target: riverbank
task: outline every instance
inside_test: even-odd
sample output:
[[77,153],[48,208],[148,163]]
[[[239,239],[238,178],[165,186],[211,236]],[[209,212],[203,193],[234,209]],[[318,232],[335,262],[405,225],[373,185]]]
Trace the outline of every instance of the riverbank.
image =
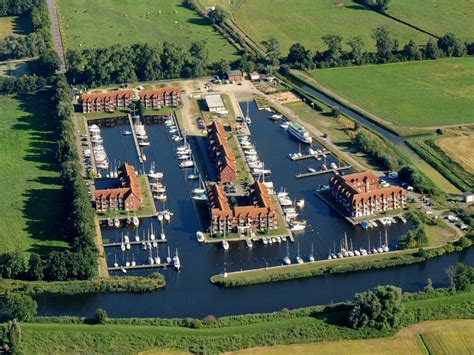
[[111,293],[120,292],[150,292],[166,286],[166,282],[164,276],[160,274],[154,274],[150,277],[140,277],[136,276],[130,277],[112,277],[105,279],[82,280],[66,281],[29,281],[5,279],[0,279],[0,293],[11,291],[31,295],[54,294],[69,295],[87,293],[92,293],[107,292]]
[[[370,339],[390,336],[395,334],[397,330],[382,331],[368,328],[358,330],[348,327],[346,322],[351,306],[351,302],[328,306],[315,306],[292,310],[284,309],[278,312],[216,318],[210,315],[201,320],[188,318],[184,319],[107,319],[105,324],[91,324],[93,320],[71,317],[36,318],[33,323],[21,323],[22,335],[21,350],[26,353],[49,352],[121,352],[125,349],[130,352],[136,352],[155,349],[167,349],[213,353],[261,346],[342,340],[347,339]],[[402,328],[425,321],[474,317],[474,306],[471,301],[474,296],[474,291],[462,292],[440,290],[428,293],[422,292],[418,294],[404,297],[405,312],[402,319]]]
[[209,279],[213,284],[226,287],[235,287],[267,283],[320,276],[327,274],[334,274],[359,271],[379,269],[404,265],[408,265],[425,261],[433,257],[440,256],[453,251],[460,251],[470,246],[464,244],[461,240],[441,247],[420,249],[410,249],[363,256],[329,260],[323,260],[301,264],[285,265],[251,270],[231,272],[224,274],[214,275]]

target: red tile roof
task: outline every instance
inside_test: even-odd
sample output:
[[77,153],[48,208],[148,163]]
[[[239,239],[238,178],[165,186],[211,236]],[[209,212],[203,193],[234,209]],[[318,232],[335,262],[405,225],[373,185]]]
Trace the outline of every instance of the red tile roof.
[[121,98],[121,99],[125,98],[132,99],[134,95],[134,94],[133,90],[118,90],[120,91],[116,91],[104,93],[97,93],[83,94],[80,99],[84,102],[96,101],[111,100],[116,100],[117,98]]
[[147,98],[155,98],[153,97],[160,98],[167,96],[174,95],[179,96],[181,91],[181,88],[176,86],[177,87],[165,87],[158,89],[146,90],[140,91],[139,95],[140,99],[141,100]]

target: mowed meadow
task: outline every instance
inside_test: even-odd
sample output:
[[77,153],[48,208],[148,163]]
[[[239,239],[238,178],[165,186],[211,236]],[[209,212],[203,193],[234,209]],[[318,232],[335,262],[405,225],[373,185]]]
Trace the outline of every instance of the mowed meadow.
[[449,32],[456,34],[461,39],[470,41],[474,40],[474,1],[470,0],[417,0],[397,0],[391,2],[389,8],[389,14],[397,18],[436,35],[441,36]]
[[321,37],[327,34],[337,33],[345,38],[344,43],[350,38],[361,35],[366,45],[366,49],[373,50],[375,46],[372,34],[374,29],[381,26],[387,26],[395,38],[403,44],[413,39],[418,43],[426,43],[429,36],[407,26],[365,8],[349,0],[300,0],[296,1],[278,0],[259,0],[235,1],[223,0],[219,1],[207,0],[198,0],[204,5],[209,6],[216,5],[220,6],[231,14],[234,20],[244,32],[254,40],[258,42],[264,41],[273,36],[279,40],[283,54],[286,54],[290,46],[297,42],[312,50],[324,50],[326,47]]
[[474,77],[474,59],[469,57],[430,61],[425,61],[329,69],[319,69],[309,72],[320,84],[360,107],[397,126],[414,127],[430,127],[474,123],[474,87],[472,78]]
[[156,44],[166,41],[187,47],[193,42],[200,41],[205,41],[211,58],[221,59],[219,58],[233,59],[236,53],[235,48],[231,45],[202,18],[195,12],[185,7],[181,0],[168,0],[164,1],[148,0],[99,0],[57,0],[62,33],[66,48],[70,49],[106,47],[116,44],[129,45],[138,42]]
[[33,97],[22,98],[6,96],[0,96],[0,157],[2,164],[2,197],[0,201],[0,238],[1,252],[14,251],[22,251],[43,253],[53,247],[66,247],[67,243],[61,240],[61,232],[64,221],[63,211],[65,206],[58,167],[54,162],[54,153],[56,138],[53,132],[52,120],[47,113],[45,99]]

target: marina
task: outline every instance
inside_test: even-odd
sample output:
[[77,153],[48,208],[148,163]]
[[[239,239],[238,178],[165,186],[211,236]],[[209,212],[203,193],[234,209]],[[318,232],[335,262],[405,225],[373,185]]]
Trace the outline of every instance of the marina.
[[[164,172],[163,180],[168,197],[166,202],[155,202],[158,212],[167,209],[175,213],[170,223],[164,224],[168,243],[158,245],[161,258],[166,255],[168,245],[172,251],[177,247],[183,268],[178,274],[171,267],[155,269],[148,268],[126,270],[129,275],[148,275],[152,269],[165,273],[167,284],[166,289],[144,294],[89,294],[70,296],[37,296],[40,315],[58,315],[63,314],[92,316],[96,308],[104,308],[113,317],[129,316],[144,317],[203,317],[211,313],[217,316],[255,312],[264,312],[346,300],[352,298],[355,292],[361,292],[382,283],[397,285],[408,291],[421,290],[426,284],[426,279],[430,276],[436,288],[447,284],[444,268],[459,261],[474,262],[474,253],[471,249],[461,253],[453,253],[418,264],[381,270],[335,275],[247,287],[243,289],[226,289],[209,284],[209,276],[220,273],[225,269],[229,272],[251,269],[257,269],[282,265],[284,258],[288,253],[293,264],[297,255],[307,264],[311,255],[317,260],[327,260],[329,250],[340,244],[341,238],[345,232],[354,249],[367,248],[369,238],[373,241],[379,241],[380,233],[387,229],[388,247],[393,251],[396,247],[397,238],[411,228],[410,222],[375,227],[365,230],[347,223],[331,208],[315,196],[314,192],[319,185],[328,185],[329,174],[318,175],[311,179],[296,179],[290,172],[307,170],[312,159],[293,161],[287,158],[289,154],[298,150],[299,142],[279,127],[279,121],[268,120],[268,112],[258,111],[254,103],[250,103],[249,114],[253,120],[250,126],[252,138],[265,167],[271,170],[271,179],[277,191],[283,185],[295,206],[300,199],[305,201],[302,208],[297,207],[298,219],[307,221],[306,229],[298,233],[294,243],[286,242],[267,244],[255,241],[249,248],[245,238],[235,244],[229,239],[230,248],[226,252],[219,243],[196,243],[196,232],[205,229],[199,216],[203,202],[191,200],[191,191],[199,185],[199,179],[188,179],[194,168],[180,169],[176,157],[176,149],[179,144],[174,142],[165,124],[160,121],[144,121],[151,145],[143,148],[148,160],[140,165],[133,140],[121,133],[128,127],[123,125],[102,127],[103,144],[111,161],[127,161],[139,167],[139,171],[149,172],[152,162],[156,162],[156,170]],[[116,256],[121,266],[131,259],[130,251],[122,252],[120,246],[106,249],[108,264],[112,268]],[[157,216],[141,219],[139,229],[141,236],[152,225],[157,234],[161,228]],[[102,228],[104,242],[119,242],[122,229]],[[135,254],[136,265],[147,265],[149,255],[145,250]],[[327,158],[327,164],[338,162],[330,153]],[[132,240],[134,228],[124,226]],[[109,272],[113,275],[122,275],[120,268]],[[198,137],[189,137],[191,142],[200,142]],[[256,299],[266,299],[266,302],[252,302]]]
[[335,169],[327,169],[316,171],[311,171],[304,173],[300,173],[295,176],[298,179],[303,178],[316,176],[324,174],[339,172],[350,169],[353,167],[349,165],[345,166],[339,167]]

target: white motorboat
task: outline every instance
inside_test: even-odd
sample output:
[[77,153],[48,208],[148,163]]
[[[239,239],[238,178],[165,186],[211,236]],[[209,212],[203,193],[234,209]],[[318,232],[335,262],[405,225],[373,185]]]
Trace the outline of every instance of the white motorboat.
[[310,166],[307,170],[308,170],[308,172],[313,173],[317,172],[315,171],[317,170],[311,167]]
[[204,241],[204,233],[200,231],[197,231],[196,234],[197,241],[200,243],[203,243]]
[[148,141],[139,141],[139,146],[142,147],[148,147],[150,146],[150,142]]
[[182,155],[178,155],[177,158],[179,160],[186,160],[190,159],[190,155],[186,155],[184,154]]
[[194,166],[194,162],[191,160],[185,160],[187,161],[183,161],[179,163],[179,167],[182,168],[190,168]]
[[288,129],[289,134],[290,134],[295,137],[302,142],[307,144],[311,144],[312,142],[312,137],[311,137],[306,129],[297,123],[293,122],[291,122]]
[[278,120],[282,119],[283,115],[279,114],[274,114],[270,116],[269,117],[269,118],[276,121],[277,120]]
[[288,122],[283,122],[285,123],[280,124],[280,128],[283,128],[281,129],[287,130],[289,128],[290,124],[290,122],[286,121]]
[[292,206],[293,203],[292,202],[290,198],[286,196],[284,197],[280,197],[278,198],[281,206],[285,207],[288,206]]
[[153,194],[153,198],[156,200],[161,201],[165,201],[167,199],[167,195],[163,193],[155,193],[157,194]]
[[330,164],[330,168],[334,170],[337,170],[338,168],[338,166],[333,162],[331,163]]
[[171,139],[175,142],[179,142],[183,141],[183,137],[179,135],[172,135]]
[[303,199],[299,199],[301,200],[298,200],[296,204],[298,206],[296,207],[303,208],[305,205],[305,200]]
[[246,240],[246,245],[248,248],[252,248],[253,247],[253,243],[251,239],[249,238],[244,239]]
[[197,187],[199,188],[194,188],[192,191],[193,194],[197,194],[197,195],[201,194],[205,194],[206,193],[206,189],[201,187]]
[[198,201],[204,201],[208,199],[207,195],[205,194],[198,194],[200,195],[196,195],[192,196],[192,199]]
[[197,174],[192,173],[188,175],[188,179],[191,180],[195,180],[199,179],[199,175]]
[[299,214],[296,212],[285,212],[285,217],[286,215],[287,220],[291,220],[297,218]]
[[125,130],[123,133],[124,136],[132,135],[134,133],[130,130]]
[[294,232],[301,231],[303,231],[306,227],[305,225],[299,222],[291,222],[290,225],[290,230]]

